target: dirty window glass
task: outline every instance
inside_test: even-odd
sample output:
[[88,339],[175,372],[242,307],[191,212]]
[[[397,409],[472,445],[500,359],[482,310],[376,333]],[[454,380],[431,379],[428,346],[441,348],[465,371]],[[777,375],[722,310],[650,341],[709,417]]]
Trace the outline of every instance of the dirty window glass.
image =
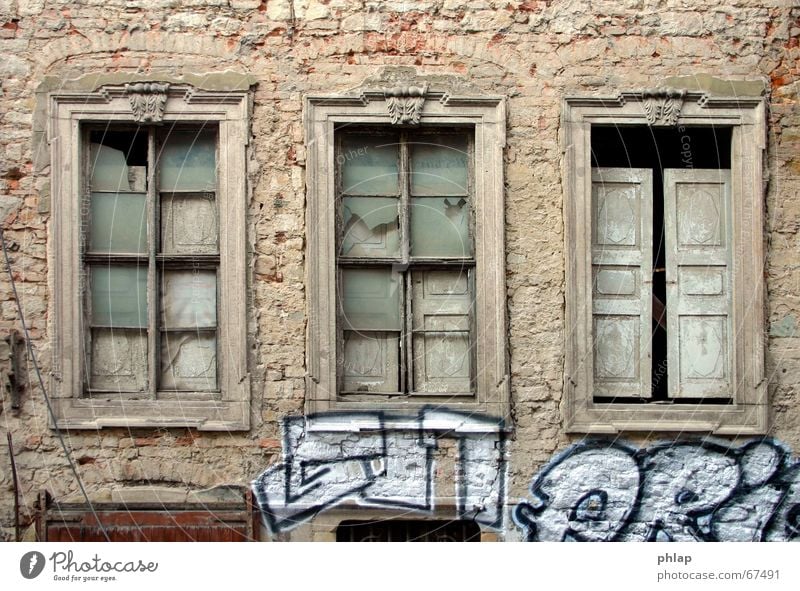
[[338,305],[339,392],[345,395],[472,395],[474,378],[474,339],[473,328],[474,276],[471,182],[472,136],[468,131],[443,129],[406,130],[391,134],[383,130],[341,129],[337,137]]
[[217,362],[219,239],[217,191],[217,134],[215,128],[106,126],[86,132],[84,232],[85,316],[91,329],[86,331],[86,383],[90,391],[127,393],[154,398],[165,392],[218,392]]

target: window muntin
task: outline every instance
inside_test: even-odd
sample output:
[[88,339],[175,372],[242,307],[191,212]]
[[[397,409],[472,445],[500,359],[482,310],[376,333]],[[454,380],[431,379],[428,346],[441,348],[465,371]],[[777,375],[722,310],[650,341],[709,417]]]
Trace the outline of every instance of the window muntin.
[[465,129],[436,129],[390,132],[352,128],[337,130],[337,296],[339,315],[337,326],[339,359],[338,390],[341,395],[474,395],[474,221],[471,187],[473,153],[472,134]]
[[217,199],[217,129],[206,125],[190,127],[107,126],[86,128],[85,202],[82,208],[83,237],[82,262],[86,284],[84,299],[85,319],[85,391],[92,395],[117,394],[132,398],[153,398],[178,393],[219,393],[217,320],[219,253]]

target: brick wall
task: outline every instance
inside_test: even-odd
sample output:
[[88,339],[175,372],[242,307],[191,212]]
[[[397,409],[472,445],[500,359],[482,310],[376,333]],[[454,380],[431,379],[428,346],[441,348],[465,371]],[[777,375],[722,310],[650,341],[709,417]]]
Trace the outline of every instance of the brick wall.
[[[767,284],[769,332],[767,363],[770,384],[772,435],[800,450],[800,340],[796,334],[800,321],[800,108],[798,104],[800,49],[800,10],[781,0],[732,0],[700,10],[684,0],[560,1],[424,0],[417,2],[282,0],[0,0],[0,212],[17,284],[34,347],[46,376],[50,368],[51,340],[48,253],[50,218],[49,165],[42,145],[31,141],[37,130],[35,91],[47,75],[64,81],[90,73],[186,74],[234,70],[255,76],[247,234],[249,249],[248,359],[252,391],[252,430],[244,433],[200,433],[185,429],[75,431],[66,435],[91,495],[109,500],[127,487],[199,489],[225,484],[245,484],[281,457],[280,419],[303,413],[305,362],[305,151],[301,113],[305,93],[347,91],[387,66],[415,66],[420,73],[458,75],[480,92],[508,96],[508,146],[505,151],[507,304],[515,432],[508,444],[508,502],[524,496],[534,474],[557,452],[573,440],[562,431],[560,413],[564,360],[564,234],[559,116],[564,95],[590,93],[612,96],[622,90],[660,86],[666,79],[703,74],[761,86],[769,99],[766,204]],[[24,518],[28,519],[39,488],[65,499],[79,492],[48,423],[44,400],[30,367],[20,412],[13,411],[5,391],[0,425],[0,540],[13,536],[11,468],[5,446],[5,430],[13,434]],[[21,327],[6,275],[0,276],[0,336]],[[8,357],[0,352],[0,368],[9,370]],[[711,89],[712,79],[704,76],[696,82]],[[631,435],[640,444],[648,437]]]

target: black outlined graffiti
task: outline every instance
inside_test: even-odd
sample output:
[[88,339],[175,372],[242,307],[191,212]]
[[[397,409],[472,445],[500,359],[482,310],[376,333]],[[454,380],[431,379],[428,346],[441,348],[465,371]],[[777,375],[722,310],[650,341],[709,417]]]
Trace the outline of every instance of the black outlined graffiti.
[[666,443],[643,449],[637,449],[620,443],[588,442],[576,444],[554,458],[535,478],[530,488],[534,500],[520,503],[513,511],[513,517],[528,541],[776,541],[797,539],[800,532],[800,463],[793,461],[789,449],[773,439],[759,439],[734,447],[711,441]]
[[505,505],[506,449],[504,421],[481,415],[425,407],[414,417],[375,412],[333,412],[286,418],[283,423],[283,460],[258,476],[251,484],[266,525],[274,533],[288,531],[322,511],[348,499],[364,505],[397,508],[426,513],[434,510],[435,454],[442,439],[456,440],[458,453],[455,474],[455,506],[459,518],[470,519],[491,528],[502,529]]

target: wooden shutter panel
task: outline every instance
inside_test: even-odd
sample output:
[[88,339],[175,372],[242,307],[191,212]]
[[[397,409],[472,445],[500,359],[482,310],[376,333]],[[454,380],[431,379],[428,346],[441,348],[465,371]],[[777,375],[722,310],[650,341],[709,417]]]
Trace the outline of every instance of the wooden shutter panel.
[[593,168],[592,173],[592,316],[594,397],[651,397],[651,358],[650,354],[652,294],[650,279],[652,274],[652,171],[648,169],[610,168]]
[[731,397],[732,340],[731,336],[731,267],[730,170],[665,169],[664,176],[666,242],[666,256],[669,398]]
[[472,280],[468,269],[453,270],[425,270],[412,273],[412,336],[414,393],[427,393],[469,394],[472,390],[472,360],[470,311],[472,306]]

